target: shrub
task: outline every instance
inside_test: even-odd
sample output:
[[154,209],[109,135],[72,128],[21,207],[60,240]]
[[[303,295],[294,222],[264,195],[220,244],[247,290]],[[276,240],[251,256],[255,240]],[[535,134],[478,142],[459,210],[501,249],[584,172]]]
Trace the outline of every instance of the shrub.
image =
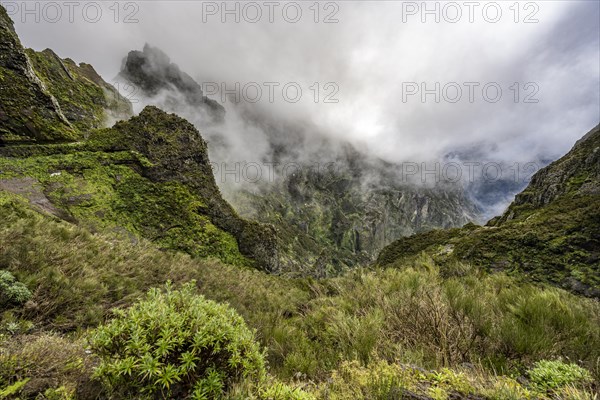
[[543,360],[534,364],[534,367],[529,372],[529,377],[533,386],[542,390],[554,390],[562,388],[568,385],[577,385],[590,383],[593,380],[589,371],[575,364],[566,364],[559,360],[553,361]]
[[438,371],[429,371],[412,366],[395,363],[391,363],[381,360],[376,360],[366,366],[362,366],[356,361],[342,363],[339,369],[334,371],[327,383],[321,386],[318,397],[334,400],[343,400],[366,399],[381,400],[407,398],[420,398],[447,399],[452,392],[459,398],[463,398],[476,391],[465,373],[444,368]]
[[310,389],[312,385],[305,383],[300,386],[292,385],[283,382],[269,375],[265,380],[259,382],[248,380],[242,381],[234,385],[227,393],[227,400],[317,400],[315,396],[304,389]]
[[125,397],[141,395],[174,398],[212,399],[222,397],[235,383],[245,379],[263,380],[266,375],[263,354],[254,339],[254,334],[246,325],[243,319],[231,308],[195,294],[195,282],[183,286],[180,290],[173,290],[169,283],[164,291],[152,288],[145,298],[126,311],[117,311],[115,319],[94,331],[91,340],[91,348],[103,360],[95,373],[117,394]]
[[4,307],[12,305],[20,305],[28,301],[33,296],[25,285],[17,281],[13,275],[9,272],[4,270],[0,270],[0,307]]
[[24,334],[31,331],[34,327],[34,324],[27,320],[16,317],[10,310],[0,314],[0,340],[7,335],[15,335]]

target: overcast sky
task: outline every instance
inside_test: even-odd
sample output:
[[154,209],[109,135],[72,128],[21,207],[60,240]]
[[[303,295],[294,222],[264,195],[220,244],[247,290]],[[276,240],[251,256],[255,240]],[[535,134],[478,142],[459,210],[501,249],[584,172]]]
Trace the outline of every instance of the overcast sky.
[[[7,6],[24,45],[39,50],[50,47],[62,57],[91,63],[108,82],[118,73],[122,60],[129,50],[142,48],[146,42],[165,50],[174,62],[200,82],[225,82],[232,88],[234,82],[256,82],[265,89],[258,106],[271,114],[309,121],[331,135],[346,138],[377,156],[393,161],[432,160],[450,152],[476,148],[482,157],[517,162],[560,157],[574,142],[600,121],[600,9],[598,0],[525,2],[468,3],[426,2],[431,14],[423,14],[423,2],[363,1],[320,2],[298,2],[303,14],[298,18],[296,5],[255,3],[244,8],[243,3],[227,2],[229,9],[239,8],[239,24],[234,13],[222,15],[222,2],[168,1],[120,2],[116,8],[113,2],[82,2],[73,7],[58,1],[62,16],[44,2],[29,2],[29,10],[39,10],[40,20],[23,9],[22,2],[0,2]],[[296,104],[283,99],[282,85],[294,82],[302,88],[302,96]],[[268,88],[264,82],[279,82],[272,104],[268,100]],[[424,84],[431,92],[423,100],[421,93]],[[339,103],[322,102],[339,87],[331,99]],[[320,90],[315,104],[316,82]],[[459,86],[463,95],[457,100]],[[256,23],[258,11],[263,15]]]

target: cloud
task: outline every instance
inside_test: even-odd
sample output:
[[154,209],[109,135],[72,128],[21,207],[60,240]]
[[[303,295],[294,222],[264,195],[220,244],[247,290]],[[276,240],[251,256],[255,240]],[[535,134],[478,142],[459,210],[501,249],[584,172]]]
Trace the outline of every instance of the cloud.
[[[600,2],[556,1],[518,2],[518,16],[512,2],[480,2],[470,23],[466,2],[427,2],[426,7],[440,9],[440,23],[435,22],[435,14],[422,14],[423,2],[355,1],[320,3],[317,24],[312,2],[299,2],[303,15],[298,23],[287,22],[281,11],[288,3],[280,3],[270,23],[264,2],[256,2],[262,12],[262,20],[254,24],[226,13],[227,22],[222,24],[221,13],[206,15],[207,7],[222,7],[223,2],[146,1],[121,3],[117,24],[109,3],[102,3],[103,16],[98,23],[88,23],[76,13],[73,24],[63,18],[55,23],[16,20],[16,27],[25,45],[39,49],[50,47],[62,56],[93,64],[104,77],[115,77],[127,52],[150,43],[164,50],[179,67],[201,83],[215,82],[231,89],[236,84],[279,82],[274,102],[267,101],[264,91],[260,102],[236,108],[230,101],[224,107],[234,114],[227,127],[233,157],[264,157],[269,147],[266,143],[275,130],[281,136],[324,135],[332,140],[346,140],[368,153],[392,162],[440,160],[454,152],[466,160],[475,157],[509,164],[554,159],[568,151],[576,140],[600,121]],[[283,100],[279,88],[292,81],[302,88],[302,99],[296,103]],[[269,116],[269,127],[248,124],[248,116]],[[429,93],[422,102],[422,88],[433,90],[439,82],[440,103]],[[482,91],[486,84],[491,98],[498,87],[503,91],[500,101],[492,102]],[[497,23],[489,22],[497,5],[503,14]],[[323,19],[334,11],[338,23],[322,23]],[[336,103],[322,102],[337,87]],[[136,23],[123,23],[123,18],[135,11]],[[457,87],[463,90],[460,102],[447,101],[455,96]],[[455,17],[456,4],[463,15],[457,23],[448,22]],[[473,102],[469,101],[469,85],[476,83]],[[228,2],[226,7],[243,9],[244,3]],[[407,90],[416,84],[420,93],[407,96]],[[537,23],[525,23],[525,19],[538,19]],[[315,101],[315,82],[320,92]],[[327,82],[337,85],[326,90]],[[413,7],[421,8],[415,15]]]

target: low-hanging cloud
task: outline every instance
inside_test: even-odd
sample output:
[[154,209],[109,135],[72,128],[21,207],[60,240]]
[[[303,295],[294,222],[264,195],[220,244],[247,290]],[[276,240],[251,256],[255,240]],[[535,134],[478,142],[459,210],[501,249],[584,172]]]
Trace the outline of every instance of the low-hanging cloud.
[[[92,24],[76,12],[73,23],[65,17],[53,23],[18,14],[12,15],[24,45],[38,49],[52,47],[60,56],[90,63],[107,79],[116,76],[127,53],[148,43],[163,49],[180,68],[201,83],[216,83],[230,89],[252,82],[261,84],[276,82],[281,86],[294,81],[304,92],[299,102],[286,101],[279,93],[271,103],[264,94],[256,104],[223,104],[232,116],[226,123],[229,158],[261,159],[268,155],[269,130],[302,138],[317,131],[316,149],[323,137],[348,142],[372,155],[394,163],[445,160],[450,153],[455,159],[479,158],[509,164],[554,159],[567,151],[577,139],[600,121],[600,2],[579,1],[509,2],[481,2],[472,10],[463,2],[395,2],[381,1],[317,3],[298,2],[303,14],[298,22],[291,22],[280,13],[287,3],[278,3],[269,22],[267,2],[255,2],[263,17],[256,24],[250,21],[256,14],[245,15],[223,12],[246,6],[239,2],[136,1],[121,3],[118,15],[103,2],[104,17]],[[248,116],[256,120],[260,115],[270,116],[269,126],[248,123]],[[325,95],[333,93],[328,83],[336,84],[335,102],[325,102]],[[501,16],[496,23],[493,11],[483,15],[483,10],[500,8]],[[123,23],[128,15],[138,22]],[[455,102],[459,89],[463,92],[459,100]],[[297,139],[309,146],[310,140]],[[463,14],[456,22],[457,10]],[[503,91],[500,99],[494,94]]]

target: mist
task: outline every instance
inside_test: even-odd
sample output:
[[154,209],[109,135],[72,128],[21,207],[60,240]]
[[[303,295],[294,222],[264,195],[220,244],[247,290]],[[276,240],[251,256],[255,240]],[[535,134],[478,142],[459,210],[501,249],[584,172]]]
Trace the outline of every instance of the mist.
[[[76,10],[71,22],[65,13],[53,23],[43,16],[38,22],[13,3],[11,18],[25,46],[37,49],[52,48],[62,57],[89,63],[109,82],[117,75],[129,50],[140,50],[148,43],[161,49],[181,68],[201,84],[206,94],[223,105],[228,113],[224,124],[216,128],[194,109],[177,109],[178,113],[192,121],[209,141],[213,162],[265,162],[273,159],[273,141],[281,137],[284,143],[295,143],[289,158],[296,161],[307,155],[323,157],[325,162],[335,159],[346,141],[370,156],[394,163],[478,162],[527,168],[501,193],[484,189],[481,202],[489,214],[498,213],[525,184],[533,165],[540,167],[566,153],[576,140],[600,121],[600,3],[583,1],[520,2],[513,10],[510,3],[481,2],[471,15],[464,3],[429,2],[431,13],[424,13],[422,2],[360,2],[296,3],[303,13],[297,22],[290,22],[297,14],[280,12],[290,3],[277,3],[271,23],[264,2],[256,3],[263,16],[257,23],[250,22],[256,12],[242,13],[243,3],[228,2],[229,11],[239,7],[239,15],[223,13],[222,2],[155,1],[149,2],[122,2],[117,10],[102,2],[102,17],[95,22]],[[133,101],[137,110],[150,101],[134,90],[119,90]],[[502,16],[481,12],[489,5],[497,4]],[[475,193],[481,193],[481,179],[466,184]],[[261,98],[254,102],[256,86],[262,89]],[[296,87],[301,88],[302,96],[292,98]],[[463,15],[453,23],[457,9]],[[287,85],[292,87],[286,94],[280,90]],[[267,90],[276,84],[273,97]],[[513,174],[498,181],[504,184]]]

